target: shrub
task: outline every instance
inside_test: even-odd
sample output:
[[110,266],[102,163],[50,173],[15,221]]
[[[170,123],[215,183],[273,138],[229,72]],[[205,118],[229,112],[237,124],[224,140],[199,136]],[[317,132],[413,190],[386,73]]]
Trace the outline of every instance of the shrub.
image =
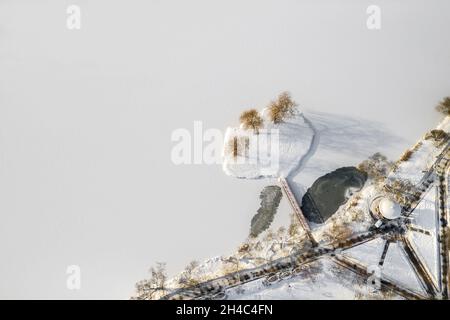
[[243,254],[248,254],[250,252],[251,248],[249,244],[247,243],[243,243],[245,244],[240,245],[238,249],[238,253]]
[[450,114],[450,97],[446,97],[436,106],[436,110],[441,113],[447,116],[449,116]]
[[432,130],[425,135],[425,139],[428,140],[433,140],[439,143],[444,141],[448,140],[449,137],[447,133],[444,131],[440,129],[434,129],[436,130]]
[[282,92],[276,100],[271,102],[268,107],[269,114],[269,118],[272,122],[276,124],[284,122],[286,118],[292,117],[295,113],[297,105],[292,99],[288,92]]

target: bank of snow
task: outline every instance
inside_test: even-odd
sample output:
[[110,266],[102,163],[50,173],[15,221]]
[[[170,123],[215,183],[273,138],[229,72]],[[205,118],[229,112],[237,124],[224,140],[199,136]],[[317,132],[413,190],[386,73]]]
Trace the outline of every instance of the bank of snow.
[[[223,163],[223,169],[226,174],[234,177],[251,179],[265,177],[275,177],[288,175],[298,164],[310,147],[314,132],[301,113],[298,113],[293,117],[280,124],[274,124],[267,120],[266,114],[262,111],[262,116],[265,120],[263,129],[259,130],[258,134],[251,130],[246,130],[241,128],[229,127],[226,131],[224,142]],[[233,144],[234,139],[240,142],[245,141],[239,148],[238,155],[234,156],[230,150]]]
[[[412,152],[410,158],[405,161],[398,162],[396,168],[389,176],[389,181],[398,181],[410,183],[414,186],[418,185],[426,175],[427,173],[432,167],[436,161],[438,156],[442,153],[447,146],[446,142],[439,144],[432,139],[426,139],[424,136],[411,151]],[[447,117],[438,125],[437,130],[442,130],[448,134],[450,134],[450,117]]]

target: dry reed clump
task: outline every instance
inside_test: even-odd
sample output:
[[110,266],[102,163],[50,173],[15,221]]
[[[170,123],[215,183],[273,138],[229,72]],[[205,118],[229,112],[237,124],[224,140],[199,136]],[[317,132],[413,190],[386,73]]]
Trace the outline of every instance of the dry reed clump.
[[335,242],[345,240],[349,238],[353,235],[353,231],[348,223],[343,223],[336,220],[331,220],[326,230],[323,235],[327,242]]
[[400,161],[405,162],[410,160],[413,154],[413,151],[411,150],[406,150],[402,155],[400,159]]
[[227,142],[225,149],[225,154],[230,154],[233,158],[237,158],[239,156],[245,156],[246,153],[249,148],[249,137],[243,136],[235,136],[230,139]]

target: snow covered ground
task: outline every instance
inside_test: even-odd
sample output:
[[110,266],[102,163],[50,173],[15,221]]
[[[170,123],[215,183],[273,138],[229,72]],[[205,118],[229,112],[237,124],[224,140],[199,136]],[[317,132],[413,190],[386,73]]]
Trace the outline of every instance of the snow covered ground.
[[386,256],[384,264],[382,268],[382,275],[389,279],[390,279],[413,291],[421,293],[425,295],[425,293],[410,264],[407,258],[403,252],[401,248],[399,243],[395,242],[390,244],[389,249]]
[[439,230],[439,217],[437,203],[437,191],[435,186],[433,185],[423,199],[412,213],[412,220],[413,226],[416,226],[424,230],[429,232],[429,234],[413,231],[408,235],[416,251],[424,262],[430,273],[433,277],[436,284],[438,284],[439,280],[440,265],[439,264],[439,244],[438,240]]
[[383,250],[385,242],[382,238],[377,238],[366,243],[362,245],[354,247],[343,252],[343,255],[359,261],[366,266],[373,266],[378,264],[382,255]]
[[[435,141],[423,138],[419,141],[410,158],[408,161],[402,161],[398,162],[396,170],[391,173],[388,180],[395,181],[407,181],[415,185],[419,184],[425,175],[436,161],[438,155],[443,151],[447,144],[445,143],[437,146]],[[436,129],[445,131],[448,135],[450,132],[450,117],[446,116]]]
[[[369,298],[376,299],[380,299],[384,297],[380,294],[371,294],[370,288],[364,280],[355,276],[355,274],[337,265],[329,259],[325,258],[314,262],[307,266],[303,274],[301,273],[297,276],[293,276],[268,286],[264,285],[262,280],[249,283],[238,288],[234,288],[227,291],[228,299],[234,299],[241,300],[250,299],[261,300],[265,299],[270,300],[348,300]],[[392,299],[401,299],[397,296],[393,296]]]
[[271,123],[266,120],[264,130],[260,130],[258,134],[251,130],[246,130],[239,128],[228,128],[225,135],[225,146],[229,146],[233,138],[248,138],[250,145],[254,145],[255,149],[250,148],[249,152],[234,157],[228,152],[224,152],[223,170],[226,174],[240,178],[254,178],[286,176],[296,167],[303,157],[308,151],[313,141],[314,135],[313,127],[301,113],[296,116],[279,125]]
[[[278,126],[266,124],[266,129],[278,129],[280,142],[279,149],[280,162],[277,170],[269,171],[257,165],[240,165],[232,163],[231,158],[225,159],[223,169],[227,174],[241,178],[254,178],[284,176],[291,179],[296,196],[300,199],[306,189],[319,177],[342,166],[356,165],[378,151],[390,156],[403,140],[391,135],[380,125],[363,120],[358,120],[347,117],[309,112],[304,112]],[[268,285],[261,279],[227,289],[226,294],[228,299],[370,299],[384,298],[395,299],[401,298],[392,293],[380,292],[373,292],[364,279],[337,265],[329,258],[323,258],[307,265],[304,272]],[[347,231],[351,234],[367,231],[374,222],[368,211],[370,202],[380,191],[375,182],[369,180],[364,188],[346,204],[341,206],[333,217],[322,226],[313,226],[313,235],[322,245],[334,240],[337,231]],[[436,189],[433,185],[410,217],[412,225],[430,233],[409,230],[406,236],[437,282],[439,273],[437,236],[438,232],[438,218],[436,208]],[[259,251],[261,260],[244,258],[238,254],[227,257],[217,257],[204,262],[195,269],[193,274],[197,279],[204,280],[220,276],[235,271],[254,267],[262,263],[268,258],[266,253],[272,250],[273,238],[269,241],[266,234],[254,240]],[[421,295],[427,296],[402,247],[402,243],[393,238],[390,244],[380,271],[383,277]],[[422,140],[410,160],[400,164],[391,176],[412,181],[420,181],[423,170],[429,169],[440,150],[432,141]],[[366,267],[379,265],[386,242],[385,238],[378,238],[340,253]],[[226,141],[236,136],[252,136],[253,132],[236,128],[228,128]],[[449,116],[437,127],[448,132],[450,125]],[[288,255],[288,250],[281,248],[277,254]],[[281,242],[286,240],[281,232]],[[281,210],[286,210],[282,203]]]

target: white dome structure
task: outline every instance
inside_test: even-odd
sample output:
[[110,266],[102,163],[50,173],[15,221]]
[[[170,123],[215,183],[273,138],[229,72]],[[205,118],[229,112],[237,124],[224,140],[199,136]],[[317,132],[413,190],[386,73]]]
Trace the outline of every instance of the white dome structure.
[[381,215],[385,218],[391,220],[399,218],[401,215],[401,208],[399,204],[387,198],[382,198],[379,203],[378,208]]

